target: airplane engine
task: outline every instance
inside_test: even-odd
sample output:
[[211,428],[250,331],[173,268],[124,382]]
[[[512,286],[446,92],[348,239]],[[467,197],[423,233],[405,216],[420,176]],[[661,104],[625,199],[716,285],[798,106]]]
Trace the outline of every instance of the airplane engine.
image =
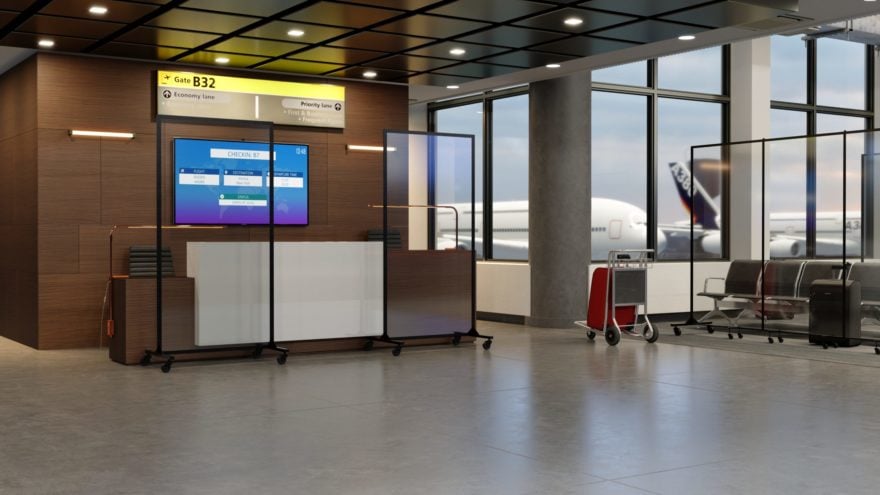
[[722,250],[721,244],[721,236],[720,232],[713,232],[705,235],[700,241],[700,245],[703,251],[703,252],[713,254],[720,255]]
[[796,239],[782,238],[773,240],[769,244],[770,258],[778,258],[801,257],[805,255],[805,246],[804,242]]

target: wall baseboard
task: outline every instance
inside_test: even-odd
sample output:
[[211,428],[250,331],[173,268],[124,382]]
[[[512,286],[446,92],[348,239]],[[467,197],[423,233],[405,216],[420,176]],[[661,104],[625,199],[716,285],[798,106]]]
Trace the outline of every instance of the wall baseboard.
[[525,322],[525,317],[521,315],[514,315],[499,313],[477,311],[476,314],[477,319],[481,320],[523,325]]

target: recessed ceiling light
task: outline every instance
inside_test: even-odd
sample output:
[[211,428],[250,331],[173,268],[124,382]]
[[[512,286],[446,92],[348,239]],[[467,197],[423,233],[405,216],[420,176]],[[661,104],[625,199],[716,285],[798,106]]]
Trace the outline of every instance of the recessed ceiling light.
[[556,69],[561,67],[561,65],[557,63],[552,63],[548,64],[544,67],[551,69]]
[[38,46],[44,48],[52,48],[55,44],[56,43],[52,40],[47,39],[43,39],[38,41]]
[[696,36],[692,35],[683,35],[678,37],[679,40],[686,41],[694,40]]
[[374,71],[370,70],[363,72],[363,77],[368,78],[373,78],[377,77],[377,73]]
[[104,6],[96,5],[94,5],[89,8],[89,13],[96,15],[103,15],[107,13],[108,12],[108,8]]
[[216,63],[221,64],[226,64],[230,62],[230,59],[227,57],[216,57],[215,60]]
[[446,88],[449,89],[458,89],[461,87],[458,85],[447,85]]
[[570,26],[578,26],[582,24],[583,23],[583,19],[576,17],[571,17],[567,18],[563,21],[565,25]]
[[300,37],[304,35],[306,33],[301,29],[292,29],[286,32],[288,33],[286,34],[292,37]]
[[466,50],[462,48],[453,48],[448,52],[452,55],[458,56],[466,53]]

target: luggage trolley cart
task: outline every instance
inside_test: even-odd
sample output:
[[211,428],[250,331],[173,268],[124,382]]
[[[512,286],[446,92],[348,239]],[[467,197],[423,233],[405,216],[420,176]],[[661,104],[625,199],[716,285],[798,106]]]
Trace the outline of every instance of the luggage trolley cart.
[[[576,321],[575,324],[587,328],[590,340],[594,339],[597,331],[603,332],[607,343],[613,346],[619,342],[622,333],[643,338],[650,344],[658,339],[659,334],[650,321],[647,312],[647,271],[653,263],[653,250],[649,249],[610,250],[607,267],[599,267],[594,271],[591,282],[586,321]],[[641,314],[643,322],[638,322]]]

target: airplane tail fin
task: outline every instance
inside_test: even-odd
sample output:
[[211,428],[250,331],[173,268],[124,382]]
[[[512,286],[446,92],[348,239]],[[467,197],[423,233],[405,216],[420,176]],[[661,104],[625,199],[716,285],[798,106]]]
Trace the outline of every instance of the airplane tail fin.
[[669,165],[672,176],[684,208],[691,214],[694,222],[699,224],[705,229],[720,229],[717,219],[719,215],[718,209],[711,197],[698,181],[694,180],[693,189],[695,195],[693,205],[693,210],[691,210],[690,197],[690,193],[692,176],[690,171],[684,163],[680,162],[671,162]]

